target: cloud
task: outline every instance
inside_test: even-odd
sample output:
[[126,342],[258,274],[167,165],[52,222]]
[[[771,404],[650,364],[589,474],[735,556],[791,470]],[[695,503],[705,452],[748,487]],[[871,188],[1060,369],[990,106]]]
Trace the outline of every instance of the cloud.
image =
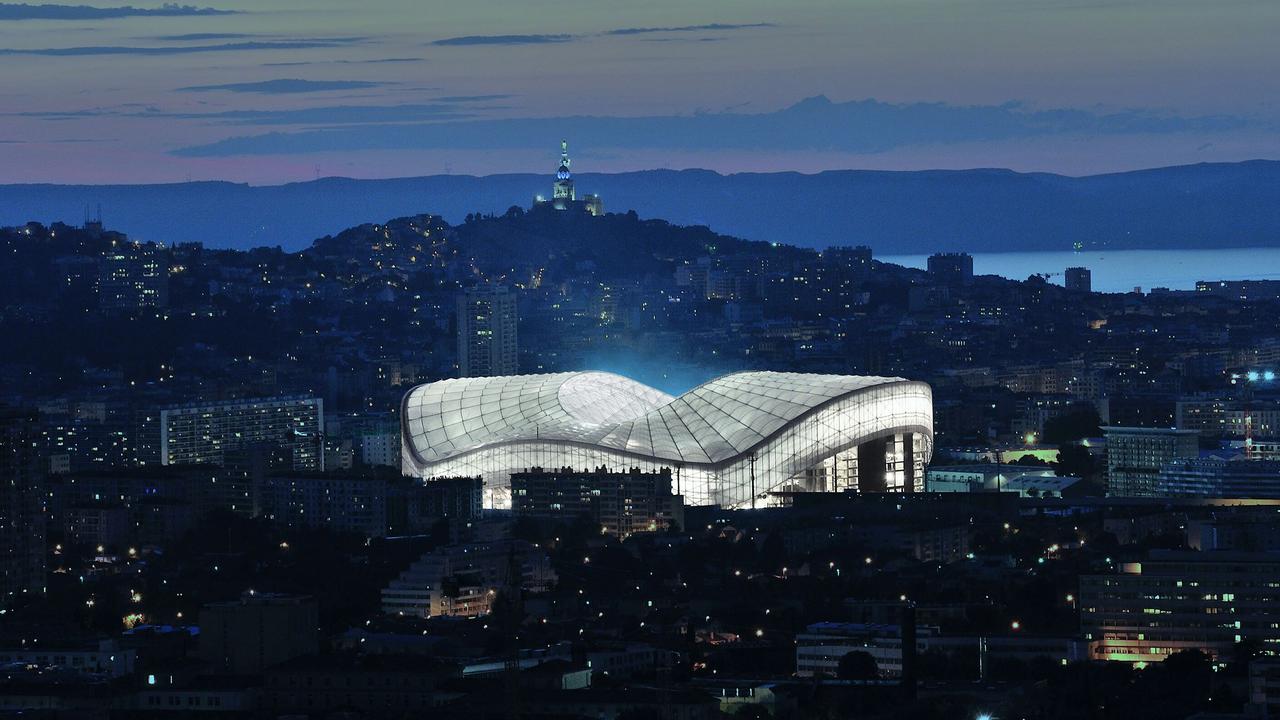
[[473,117],[454,104],[441,102],[428,104],[366,105],[337,105],[281,110],[265,110],[251,109],[210,112],[182,112],[166,111],[156,107],[124,105],[65,111],[27,111],[0,113],[0,116],[26,117],[47,120],[70,120],[103,117],[117,117],[138,119],[199,120],[229,125],[330,125],[398,123],[452,120]]
[[606,31],[604,35],[632,35],[658,33],[669,33],[707,31],[725,31],[760,28],[771,28],[777,26],[773,23],[752,23],[740,24],[718,23],[666,27],[644,27],[622,28]]
[[469,95],[449,96],[439,97],[435,99],[437,102],[452,103],[487,102],[490,101],[508,99],[513,97],[513,95],[507,94],[489,94],[487,95]]
[[430,44],[438,46],[510,45],[546,44],[567,42],[573,40],[575,36],[567,34],[523,34],[519,35],[478,35],[447,38],[434,41]]
[[279,62],[263,63],[260,67],[290,67],[316,65],[345,64],[383,64],[424,62],[423,58],[413,57],[395,57],[391,58],[380,58],[361,60],[338,59],[334,60],[302,61]]
[[235,14],[240,11],[172,4],[166,4],[156,8],[140,8],[129,6],[106,8],[81,5],[0,3],[0,21],[11,20],[90,20],[132,17],[143,17],[206,16]]
[[147,39],[159,41],[183,42],[194,41],[207,41],[222,40],[243,39],[258,36],[250,33],[218,33],[210,32],[208,33],[193,33],[153,36]]
[[1056,136],[1105,136],[1229,131],[1249,126],[1251,122],[1235,117],[1181,117],[1136,110],[1102,114],[1076,109],[1031,110],[1018,104],[959,106],[936,103],[893,104],[870,100],[835,103],[820,95],[775,112],[753,114],[728,112],[642,117],[578,116],[514,119],[477,118],[406,125],[353,126],[241,136],[173,151],[182,156],[289,155],[331,151],[537,148],[546,144],[549,138],[571,137],[584,146],[615,149],[730,150],[798,150],[872,154],[906,146],[924,146]]
[[277,79],[268,81],[180,87],[178,91],[197,92],[224,91],[237,93],[290,94],[344,90],[363,89],[383,86],[388,83],[371,81],[339,80],[318,81],[298,79]]
[[235,125],[358,125],[392,123],[418,123],[428,121],[454,120],[471,117],[470,113],[463,113],[454,105],[440,103],[436,104],[413,104],[364,106],[358,105],[343,105],[285,110],[237,110],[203,114],[188,114],[188,118],[205,119]]
[[246,42],[204,45],[160,47],[108,46],[82,46],[76,47],[27,49],[15,48],[0,48],[0,55],[26,55],[60,57],[126,55],[159,56],[217,52],[255,51],[264,50],[290,50],[337,47],[344,43],[339,41],[319,40],[259,42]]
[[113,140],[102,138],[63,138],[61,139],[39,140],[38,141],[26,140],[14,140],[0,139],[0,145],[31,145],[54,144],[91,144],[113,142]]
[[644,42],[659,43],[688,42],[719,42],[727,39],[722,37],[709,37],[699,37],[695,38],[685,37],[678,38],[674,37],[649,37],[641,38]]
[[[562,43],[577,40],[592,34],[583,35],[565,34],[528,34],[460,36],[433,41],[430,45],[443,46],[512,45],[547,44]],[[722,31],[775,27],[774,23],[753,23],[741,24],[719,23],[709,23],[696,25],[661,27],[643,27],[621,28],[595,33],[604,36],[622,36],[647,34]],[[702,38],[709,41],[718,38]]]

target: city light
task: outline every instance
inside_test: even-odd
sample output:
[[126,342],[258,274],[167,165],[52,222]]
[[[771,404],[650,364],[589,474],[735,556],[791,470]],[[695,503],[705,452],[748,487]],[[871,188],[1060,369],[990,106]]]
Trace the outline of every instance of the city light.
[[[1169,717],[1258,712],[1280,704],[1267,653],[1280,646],[1280,552],[1280,474],[1280,197],[1269,67],[1280,67],[1280,12],[1264,2],[1118,16],[1105,2],[1073,3],[1070,12],[975,13],[933,2],[927,15],[894,6],[869,18],[859,2],[683,3],[680,14],[646,3],[553,3],[513,13],[474,3],[408,3],[385,0],[292,13],[284,0],[175,3],[0,1],[8,101],[0,117],[0,324],[7,344],[0,360],[0,652],[5,710],[21,716],[64,706],[104,718],[117,710],[377,716],[426,707],[443,717],[943,716],[971,720],[1130,714]],[[964,40],[987,35],[978,73]],[[1005,103],[992,87],[1031,96]],[[1096,83],[1093,66],[1123,68]]]

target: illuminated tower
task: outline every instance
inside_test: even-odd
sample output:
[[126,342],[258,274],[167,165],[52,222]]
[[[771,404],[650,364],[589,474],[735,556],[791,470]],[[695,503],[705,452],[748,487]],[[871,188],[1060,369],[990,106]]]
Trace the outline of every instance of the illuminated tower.
[[561,140],[561,159],[553,186],[553,193],[550,199],[545,199],[541,196],[535,197],[534,206],[552,209],[559,211],[572,210],[588,213],[593,216],[600,216],[604,214],[603,202],[597,194],[585,194],[580,201],[577,197],[571,170],[571,160],[568,153],[567,140]]
[[561,208],[563,203],[576,201],[576,195],[570,169],[571,162],[567,149],[567,140],[562,140],[561,146],[562,152],[561,162],[558,169],[555,182],[553,186],[553,201]]

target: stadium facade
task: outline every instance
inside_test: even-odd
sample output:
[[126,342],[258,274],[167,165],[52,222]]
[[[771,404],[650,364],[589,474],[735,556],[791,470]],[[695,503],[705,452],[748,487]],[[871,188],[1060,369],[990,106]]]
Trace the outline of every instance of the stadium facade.
[[532,468],[638,468],[647,472],[670,467],[675,477],[675,489],[690,504],[717,504],[730,507],[751,506],[772,492],[858,489],[866,491],[922,491],[925,467],[933,446],[932,396],[928,384],[897,378],[743,371],[718,378],[675,397],[622,376],[603,372],[568,373],[453,379],[417,386],[405,395],[401,413],[404,472],[419,477],[481,476],[485,482],[485,506],[510,507],[510,474]]

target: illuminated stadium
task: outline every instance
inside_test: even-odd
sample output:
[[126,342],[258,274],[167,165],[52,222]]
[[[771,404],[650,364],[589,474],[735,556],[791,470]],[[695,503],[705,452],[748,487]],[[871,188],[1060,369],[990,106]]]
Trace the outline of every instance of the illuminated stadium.
[[931,390],[925,383],[896,378],[744,371],[720,377],[676,397],[621,376],[602,372],[569,373],[453,379],[417,386],[403,398],[402,414],[403,472],[418,477],[482,476],[487,507],[509,507],[510,473],[534,467],[589,469],[600,467],[673,470],[676,492],[692,505],[750,506],[776,491],[882,490],[920,491],[933,442]]

